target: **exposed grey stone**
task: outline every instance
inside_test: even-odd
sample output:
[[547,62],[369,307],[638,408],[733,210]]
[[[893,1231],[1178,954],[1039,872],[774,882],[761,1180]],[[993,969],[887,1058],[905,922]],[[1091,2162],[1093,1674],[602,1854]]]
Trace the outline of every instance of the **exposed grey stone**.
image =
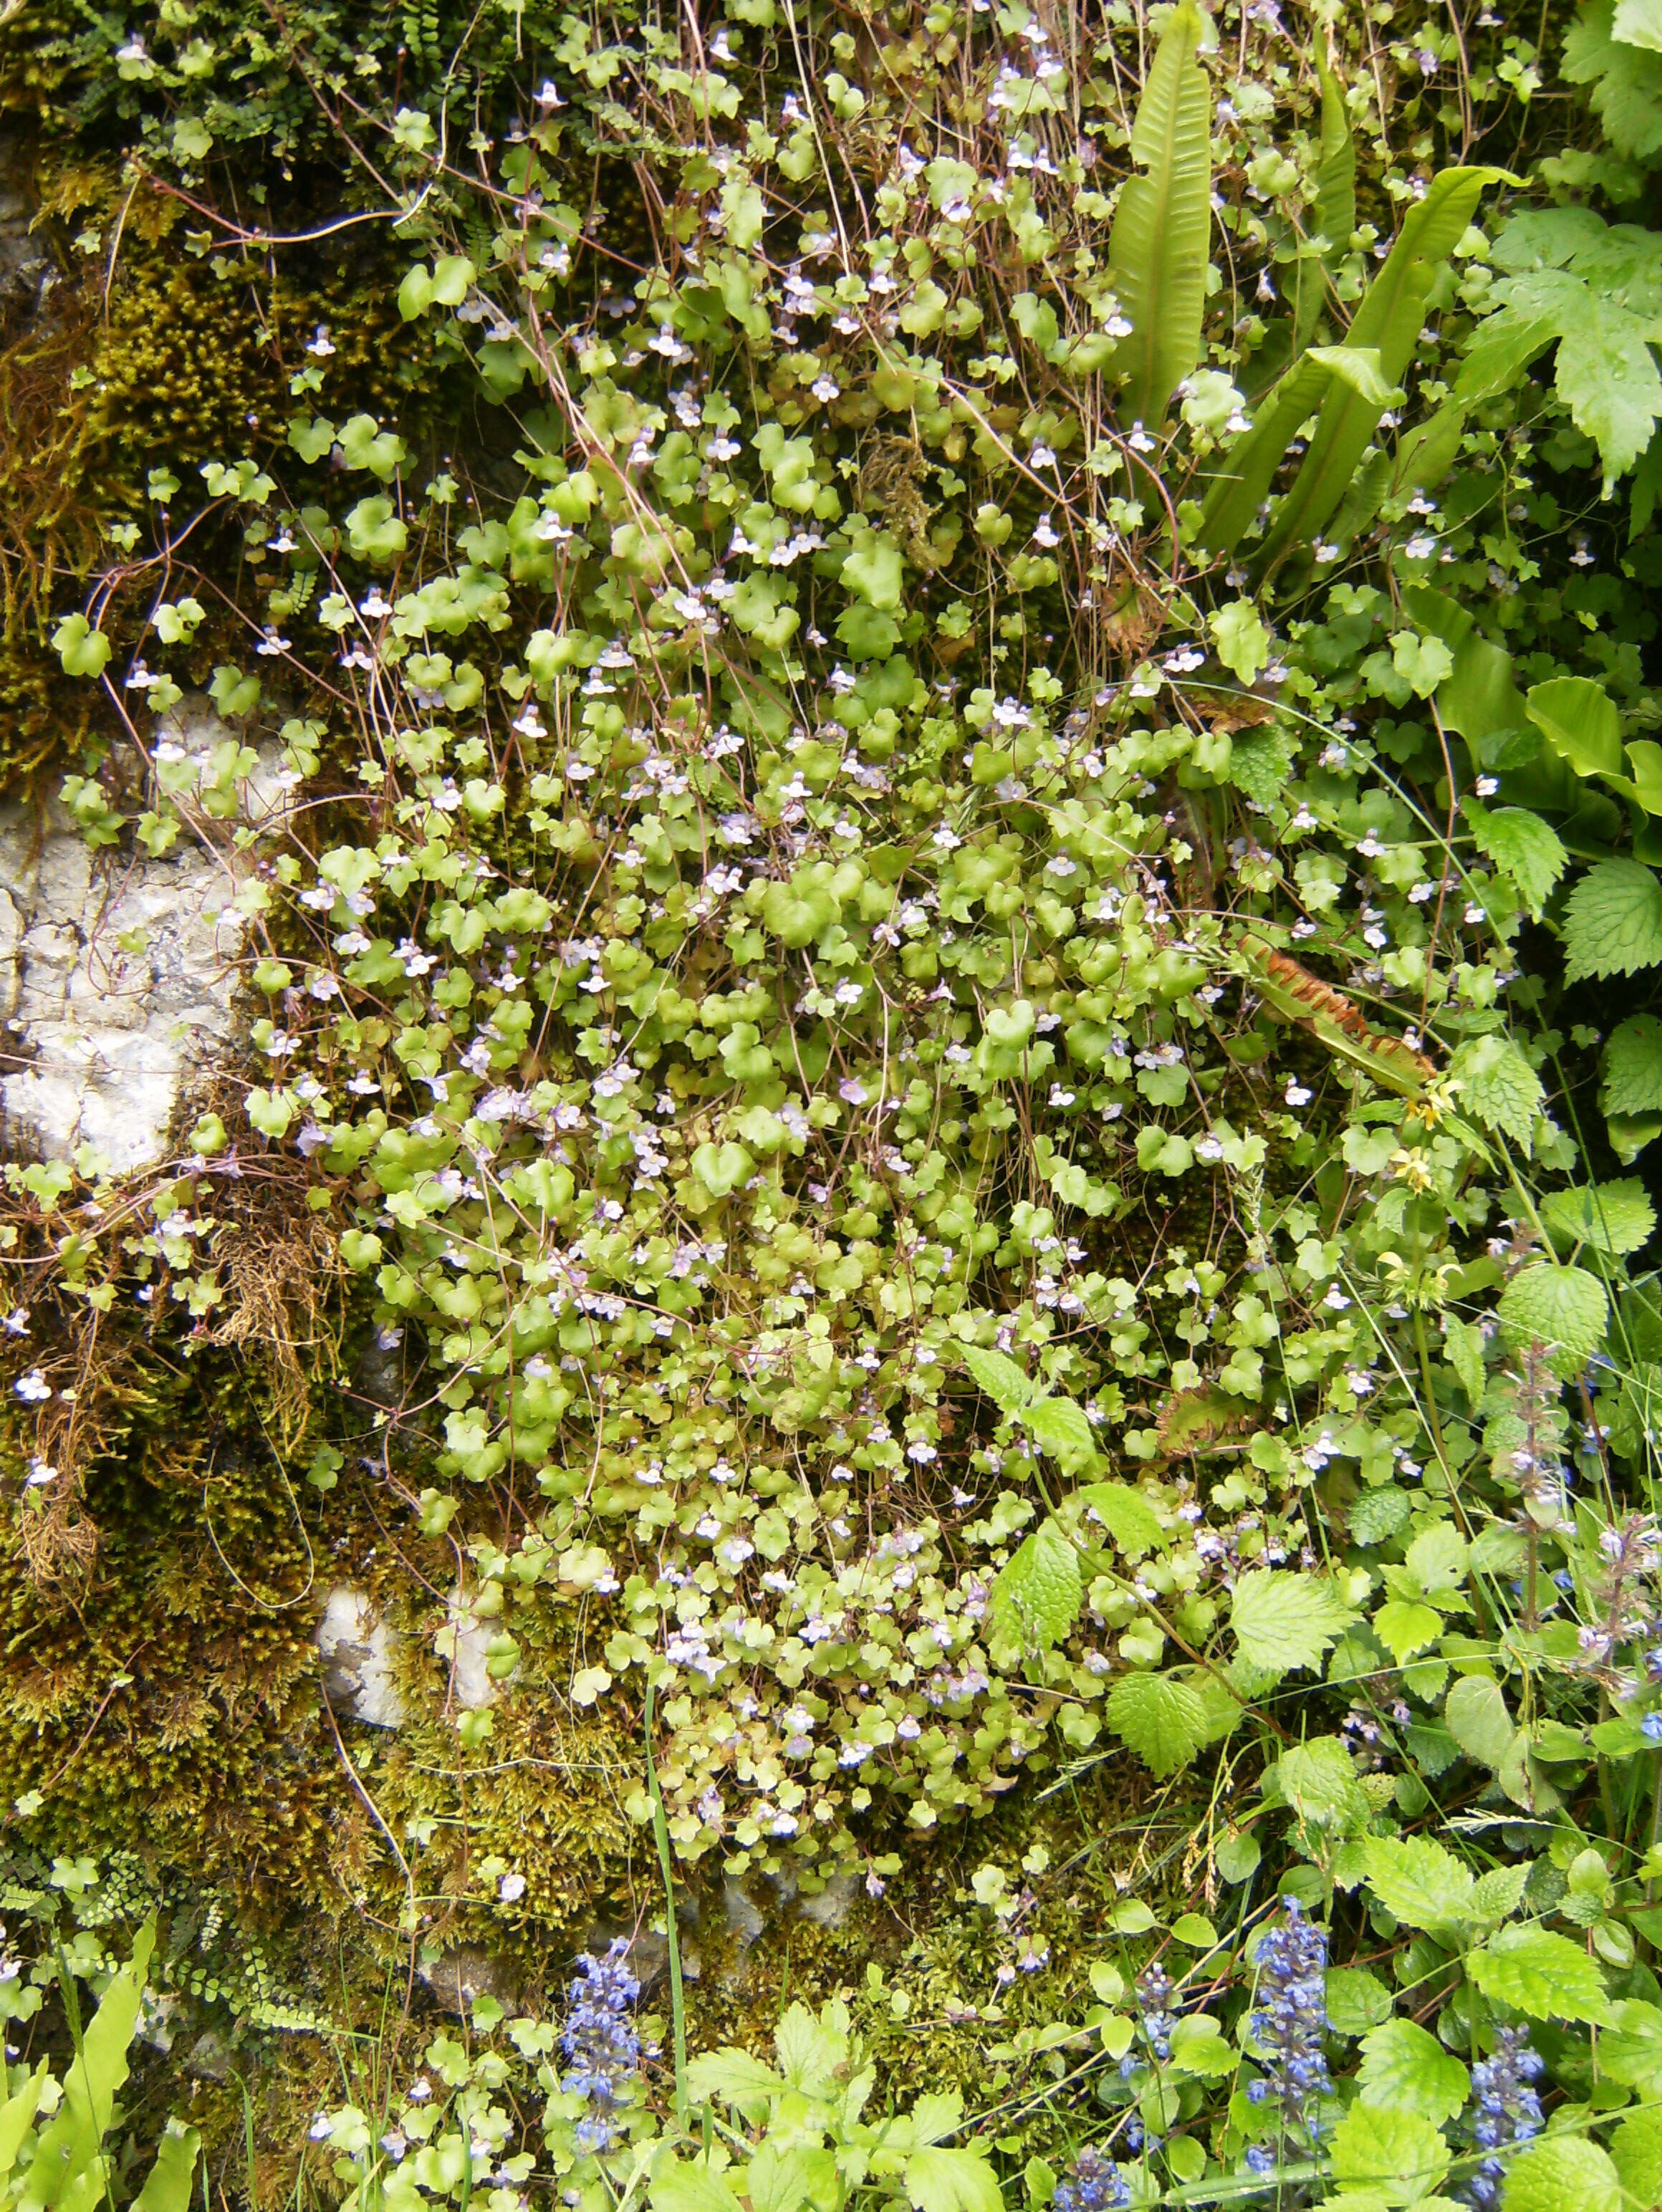
[[465,2017],[477,1997],[488,1996],[509,2008],[519,2001],[519,1983],[512,1966],[472,1945],[463,1944],[448,1948],[435,1959],[418,1960],[417,1973],[444,2008]]
[[454,1639],[451,1662],[451,1686],[456,1705],[465,1711],[479,1711],[496,1704],[501,1686],[488,1671],[488,1645],[497,1631],[490,1620],[478,1617],[460,1589],[453,1592],[448,1601],[449,1626]]
[[331,1589],[314,1639],[324,1663],[322,1686],[324,1698],[338,1716],[375,1727],[393,1729],[402,1725],[407,1715],[395,1680],[399,1639],[393,1627],[365,1594],[343,1583]]
[[[9,1146],[54,1158],[90,1143],[120,1172],[162,1158],[190,1077],[203,1066],[224,1058],[236,1035],[234,963],[247,925],[231,903],[253,861],[231,842],[240,823],[270,825],[284,797],[274,751],[243,784],[241,820],[193,822],[167,854],[94,853],[58,801],[0,805],[0,1115]],[[202,702],[186,702],[161,726],[188,757],[236,737]]]
[[741,1882],[729,1878],[724,1884],[723,1895],[727,1923],[729,1930],[741,1948],[746,1948],[762,1935],[766,1926],[765,1916],[751,1898]]
[[853,1908],[859,1891],[860,1877],[855,1870],[845,1869],[833,1875],[818,1893],[800,1897],[798,1908],[802,1917],[821,1926],[835,1929],[843,1925]]

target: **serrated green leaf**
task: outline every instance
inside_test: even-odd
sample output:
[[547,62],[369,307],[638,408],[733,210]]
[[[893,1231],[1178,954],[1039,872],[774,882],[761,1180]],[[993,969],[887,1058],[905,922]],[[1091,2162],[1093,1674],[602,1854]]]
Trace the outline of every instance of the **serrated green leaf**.
[[1577,1373],[1603,1341],[1609,1316],[1607,1293],[1598,1278],[1579,1267],[1538,1262],[1525,1267],[1508,1284],[1499,1302],[1498,1313],[1509,1341],[1519,1346],[1536,1340],[1548,1346],[1554,1371],[1568,1377]]
[[1593,866],[1572,890],[1565,910],[1566,976],[1570,981],[1637,974],[1662,962],[1662,883],[1652,869],[1629,859],[1610,859]]
[[1639,1250],[1655,1231],[1656,1212],[1642,1182],[1635,1177],[1551,1193],[1541,1203],[1542,1221],[1555,1238],[1567,1243],[1583,1242],[1604,1253],[1621,1256]]
[[1662,2203],[1662,2109],[1654,2108],[1629,2114],[1616,2130],[1610,2142],[1610,2154],[1624,2192],[1635,2207],[1653,2207]]
[[1373,2029],[1363,2040],[1357,2082],[1369,2105],[1412,2112],[1436,2125],[1452,2118],[1463,2109],[1469,2094],[1470,2076],[1466,2066],[1422,2027],[1406,2020],[1393,2019]]
[[1581,1948],[1567,1938],[1535,1925],[1502,1928],[1482,1947],[1469,1954],[1467,1963],[1471,1979],[1483,1994],[1537,2020],[1598,2022],[1609,2016],[1609,2002],[1598,1967]]
[[1003,1634],[1022,1644],[1047,1649],[1068,1634],[1077,1617],[1084,1592],[1079,1551],[1054,1518],[1047,1518],[1026,1538],[995,1579],[991,1598],[995,1622]]
[[1501,1130],[1526,1149],[1544,1098],[1540,1079],[1515,1043],[1503,1036],[1489,1035],[1467,1040],[1454,1054],[1450,1065],[1450,1078],[1458,1084],[1462,1104],[1485,1127]]
[[1471,827],[1474,844],[1513,881],[1531,916],[1537,920],[1568,863],[1568,852],[1555,831],[1539,816],[1524,808],[1508,807],[1489,811],[1469,798],[1461,804]]
[[1314,1737],[1283,1753],[1273,1771],[1282,1796],[1300,1820],[1318,1827],[1347,1830],[1366,1820],[1369,1812],[1368,1801],[1361,1786],[1350,1754],[1338,1737]]
[[1608,2154],[1585,2137],[1560,2133],[1544,2136],[1526,2145],[1507,2165],[1501,2202],[1502,2212],[1622,2212],[1622,2189],[1617,2170]]
[[1016,1362],[1000,1352],[969,1346],[963,1352],[964,1364],[981,1390],[1006,1413],[1013,1413],[1031,1403],[1041,1387],[1026,1373]]
[[1157,1779],[1163,1779],[1190,1763],[1208,1736],[1205,1710],[1198,1694],[1189,1684],[1168,1675],[1139,1672],[1123,1678],[1108,1694],[1107,1716],[1111,1731],[1148,1765]]
[[1088,1465],[1096,1456],[1093,1432],[1084,1408],[1070,1400],[1055,1397],[1038,1401],[1022,1413],[1026,1428],[1041,1448],[1068,1469]]
[[1531,1869],[1527,1863],[1493,1868],[1476,1882],[1468,1903],[1470,1917],[1488,1926],[1500,1922],[1519,1908]]
[[740,2212],[738,2200],[727,2177],[703,2159],[692,2160],[673,2158],[659,2166],[650,2183],[648,2199],[653,2212]]
[[1365,1968],[1341,1967],[1327,1969],[1324,1980],[1325,2008],[1330,2028],[1341,2035],[1355,2038],[1374,2027],[1390,2016],[1393,2006],[1391,1990],[1375,1973]]
[[1443,1618],[1433,1607],[1413,1600],[1392,1599],[1383,1604],[1373,1616],[1372,1627],[1400,1666],[1439,1640],[1446,1626]]
[[1334,2178],[1348,2186],[1379,2193],[1389,2205],[1409,2204],[1434,2193],[1449,2165],[1449,2150],[1438,2128],[1421,2113],[1373,2105],[1363,2100],[1352,2105],[1335,2131],[1330,2151]]
[[1662,1018],[1648,1013],[1627,1018],[1611,1034],[1604,1048],[1601,1103],[1605,1114],[1632,1117],[1662,1113]]
[[1134,1559],[1166,1544],[1166,1534],[1156,1512],[1138,1491],[1125,1483],[1104,1480],[1083,1486],[1078,1494],[1090,1510],[1088,1517],[1102,1526],[1117,1550]]
[[1410,1927],[1429,1930],[1458,1927],[1463,1919],[1475,1884],[1472,1875],[1449,1851],[1427,1838],[1369,1838],[1363,1846],[1363,1861],[1367,1885],[1389,1911]]
[[1234,1589],[1230,1616],[1239,1650],[1249,1666],[1281,1674],[1296,1668],[1318,1667],[1324,1651],[1355,1616],[1329,1585],[1309,1575],[1257,1570],[1241,1577]]
[[1467,1573],[1470,1547],[1451,1522],[1440,1521],[1422,1529],[1407,1549],[1404,1567],[1422,1594],[1434,1601],[1446,1600],[1460,1584]]
[[1002,2212],[1002,2197],[995,2174],[987,2159],[980,2153],[964,2148],[932,2146],[918,2150],[907,2161],[904,2172],[906,2197],[916,2212]]
[[1449,1362],[1474,1408],[1482,1401],[1486,1383],[1482,1334],[1477,1325],[1446,1313],[1443,1323],[1445,1347]]

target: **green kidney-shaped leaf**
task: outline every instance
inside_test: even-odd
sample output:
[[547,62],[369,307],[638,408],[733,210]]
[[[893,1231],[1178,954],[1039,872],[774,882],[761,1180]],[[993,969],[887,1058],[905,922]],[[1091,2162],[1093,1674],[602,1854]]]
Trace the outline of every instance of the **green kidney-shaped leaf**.
[[1501,1686],[1485,1678],[1474,1676],[1455,1682],[1446,1702],[1445,1720],[1460,1750],[1476,1762],[1498,1771],[1510,1750],[1516,1730]]
[[1472,1981],[1483,1994],[1537,2020],[1598,2022],[1608,2017],[1610,2006],[1598,1966],[1580,1947],[1566,1937],[1533,1925],[1503,1927],[1481,1948],[1468,1954],[1467,1967]]

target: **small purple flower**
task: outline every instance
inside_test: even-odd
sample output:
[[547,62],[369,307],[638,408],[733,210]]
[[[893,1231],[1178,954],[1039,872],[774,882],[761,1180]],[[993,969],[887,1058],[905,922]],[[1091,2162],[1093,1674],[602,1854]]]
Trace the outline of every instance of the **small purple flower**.
[[1117,2212],[1130,2203],[1130,2192],[1115,2161],[1088,2143],[1079,2154],[1071,2173],[1057,2184],[1051,2200],[1055,2212]]
[[560,2046],[570,2063],[560,2085],[567,2094],[583,2096],[591,2108],[573,2132],[576,2148],[582,2152],[600,2152],[611,2148],[618,2135],[615,2114],[628,2085],[638,2070],[642,2044],[629,2014],[641,1987],[627,1964],[629,1940],[618,1936],[600,1958],[586,1953],[578,1959],[579,1974],[570,1987],[568,2013]]
[[1465,2186],[1464,2199],[1477,2212],[1494,2212],[1500,2203],[1506,2164],[1496,2154],[1501,2148],[1532,2138],[1543,2124],[1539,2096],[1530,2085],[1543,2071],[1544,2061],[1530,2047],[1526,2028],[1504,2026],[1497,2030],[1495,2045],[1490,2056],[1473,2067],[1471,2074],[1472,2104],[1468,2115],[1472,2142],[1488,2154]]
[[1252,2103],[1276,2107],[1285,2126],[1304,2126],[1313,2142],[1317,2133],[1318,2100],[1331,2088],[1322,2040],[1328,2025],[1324,1996],[1328,1942],[1325,1931],[1307,1923],[1295,1898],[1285,1899],[1285,1921],[1262,1938],[1256,1954],[1258,2007],[1251,2018],[1251,2034],[1266,2056],[1265,2071],[1247,2093]]

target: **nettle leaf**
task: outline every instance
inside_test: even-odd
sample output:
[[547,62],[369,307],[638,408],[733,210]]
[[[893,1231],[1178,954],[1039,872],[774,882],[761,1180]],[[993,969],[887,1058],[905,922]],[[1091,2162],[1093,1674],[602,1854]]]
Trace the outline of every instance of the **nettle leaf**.
[[1634,1117],[1662,1112],[1662,1018],[1648,1013],[1629,1017],[1611,1033],[1604,1049],[1601,1102],[1605,1113]]
[[1498,1313],[1509,1341],[1521,1345],[1537,1340],[1548,1346],[1554,1371],[1570,1378],[1579,1370],[1603,1341],[1609,1317],[1608,1297],[1602,1281],[1582,1268],[1538,1262],[1525,1267],[1507,1285],[1499,1302]]
[[933,2146],[916,2151],[907,2161],[904,2172],[906,2197],[916,2212],[1004,2212],[999,2183],[988,2160],[981,2154],[969,2149]]
[[1634,1178],[1553,1192],[1541,1203],[1542,1221],[1555,1239],[1586,1243],[1607,1254],[1621,1256],[1638,1250],[1649,1240],[1656,1227],[1656,1212],[1642,1182]]
[[1077,1617],[1084,1594],[1079,1551],[1055,1518],[1048,1518],[1026,1539],[996,1578],[991,1593],[995,1625],[1012,1640],[1047,1649],[1066,1636]]
[[1501,2202],[1502,2212],[1623,2212],[1623,2198],[1618,2170],[1607,2153],[1585,2137],[1556,2133],[1529,2143],[1507,2165]]
[[1476,848],[1492,860],[1513,884],[1533,919],[1538,920],[1552,891],[1568,864],[1568,852],[1555,831],[1541,817],[1524,808],[1510,807],[1489,811],[1470,797],[1462,802]]
[[1474,1407],[1481,1403],[1487,1386],[1482,1334],[1477,1325],[1446,1314],[1442,1326],[1447,1359]]
[[1006,1413],[1014,1413],[1031,1403],[1041,1387],[1005,1353],[970,1346],[963,1352],[964,1364],[980,1389]]
[[1106,1715],[1112,1732],[1145,1762],[1157,1779],[1163,1779],[1190,1763],[1211,1735],[1206,1708],[1200,1694],[1190,1684],[1172,1675],[1139,1672],[1124,1677],[1109,1693]]
[[1662,2109],[1654,2107],[1633,2113],[1622,2121],[1611,2137],[1610,2153],[1624,2191],[1635,2205],[1648,2206],[1662,2204]]
[[1530,1876],[1531,1866],[1527,1863],[1493,1868],[1478,1881],[1469,1899],[1470,1917],[1485,1925],[1492,1925],[1509,1917],[1519,1907]]
[[1468,1973],[1482,1994],[1539,2021],[1568,2020],[1596,2023],[1609,2018],[1610,2004],[1598,1966],[1576,1942],[1537,1925],[1501,1928],[1484,1946],[1467,1955]]
[[1506,1036],[1492,1034],[1465,1041],[1450,1063],[1450,1078],[1458,1085],[1461,1102],[1485,1127],[1499,1130],[1527,1149],[1544,1097],[1540,1079],[1516,1044]]
[[1241,1576],[1233,1593],[1230,1622],[1242,1657],[1252,1667],[1280,1674],[1300,1668],[1318,1668],[1325,1650],[1355,1616],[1327,1584],[1312,1576],[1270,1571],[1257,1571]]
[[1571,890],[1565,911],[1566,975],[1571,981],[1637,974],[1662,962],[1662,882],[1652,869],[1629,859],[1610,859],[1593,866]]
[[1272,1771],[1280,1793],[1300,1820],[1314,1826],[1340,1830],[1353,1829],[1369,1817],[1369,1802],[1360,1784],[1349,1752],[1337,1736],[1314,1737],[1283,1753]]
[[1066,1468],[1089,1464],[1096,1456],[1093,1434],[1086,1409],[1070,1400],[1055,1397],[1042,1399],[1025,1410],[1021,1417],[1034,1442]]
[[1164,1528],[1153,1508],[1139,1492],[1124,1483],[1105,1481],[1084,1486],[1077,1494],[1089,1510],[1088,1517],[1104,1528],[1117,1548],[1130,1559],[1137,1559],[1153,1549],[1164,1547],[1166,1541]]
[[1367,1884],[1388,1911],[1411,1927],[1427,1930],[1458,1926],[1475,1885],[1473,1876],[1450,1852],[1428,1838],[1370,1838],[1362,1848]]
[[1425,2028],[1405,2019],[1391,2019],[1363,2038],[1358,2084],[1369,2106],[1408,2111],[1437,2125],[1455,2117],[1464,2106],[1469,2094],[1470,2077],[1467,2067]]
[[1330,2151],[1334,2179],[1392,2204],[1407,2204],[1434,2195],[1448,2166],[1450,2154],[1440,2131],[1425,2117],[1414,2112],[1375,2106],[1362,2099],[1351,2106],[1334,2133]]

